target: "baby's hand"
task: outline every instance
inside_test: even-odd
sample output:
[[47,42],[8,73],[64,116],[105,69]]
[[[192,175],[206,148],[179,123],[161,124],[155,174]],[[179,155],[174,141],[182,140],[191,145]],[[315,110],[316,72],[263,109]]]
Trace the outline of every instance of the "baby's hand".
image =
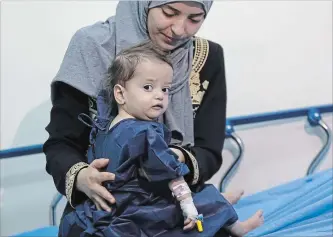
[[183,212],[183,216],[185,217],[184,226],[184,230],[190,230],[194,228],[195,227],[198,215],[198,212],[194,204],[192,197],[189,197],[185,199],[180,201],[180,205]]
[[186,231],[192,230],[196,225],[196,220],[193,220],[189,218],[187,218],[184,222],[184,226],[183,230]]

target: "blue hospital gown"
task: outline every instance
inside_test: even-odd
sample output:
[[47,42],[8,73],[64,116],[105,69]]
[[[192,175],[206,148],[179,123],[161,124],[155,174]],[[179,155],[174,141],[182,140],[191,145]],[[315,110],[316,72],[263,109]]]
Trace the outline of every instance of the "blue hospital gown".
[[97,132],[95,143],[88,151],[88,159],[90,163],[96,158],[107,157],[111,159],[105,171],[115,173],[115,181],[103,183],[116,199],[116,204],[111,206],[111,212],[98,210],[91,200],[87,200],[76,207],[74,211],[66,215],[59,230],[62,236],[66,237],[72,226],[77,225],[85,230],[82,236],[136,237],[141,236],[174,236],[212,236],[224,226],[234,223],[238,218],[233,208],[223,197],[213,185],[205,185],[201,191],[193,194],[194,202],[198,210],[204,217],[204,232],[200,233],[195,229],[188,232],[182,231],[184,219],[178,202],[173,198],[168,186],[169,181],[178,177],[186,175],[189,171],[188,167],[177,160],[177,156],[168,148],[171,137],[170,133],[163,124],[133,119],[124,119],[109,130]]

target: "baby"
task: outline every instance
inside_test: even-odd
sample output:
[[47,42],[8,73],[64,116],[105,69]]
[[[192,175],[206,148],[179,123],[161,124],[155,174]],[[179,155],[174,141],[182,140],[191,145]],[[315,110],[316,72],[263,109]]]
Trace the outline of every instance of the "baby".
[[[138,120],[138,127],[144,120],[149,122],[145,123],[147,127],[154,126],[158,118],[163,115],[168,106],[168,93],[172,83],[173,73],[172,65],[168,60],[164,53],[152,45],[152,43],[146,43],[130,49],[123,52],[118,55],[110,69],[110,79],[106,87],[110,86],[110,94],[112,98],[117,104],[118,113],[111,123],[110,129],[116,125],[127,119],[134,119]],[[184,230],[192,229],[199,217],[197,210],[194,205],[190,188],[182,176],[188,172],[188,168],[184,164],[178,163],[177,166],[181,171],[176,179],[171,180],[168,185],[174,196],[180,203],[180,206],[186,219]],[[169,156],[159,157],[162,163],[176,163],[175,155],[164,143],[162,147]],[[156,133],[160,133],[161,125],[157,126]],[[146,174],[143,169],[139,168],[142,174]],[[131,126],[137,126],[132,121]]]

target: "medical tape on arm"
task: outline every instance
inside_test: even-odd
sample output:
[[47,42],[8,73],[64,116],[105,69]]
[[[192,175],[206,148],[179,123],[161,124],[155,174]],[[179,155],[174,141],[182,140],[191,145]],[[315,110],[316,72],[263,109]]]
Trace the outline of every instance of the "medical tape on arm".
[[184,217],[189,218],[192,220],[196,220],[198,216],[198,213],[197,209],[194,204],[193,199],[192,197],[188,197],[183,200],[180,201],[180,206],[183,212]]
[[184,197],[184,196],[189,195],[191,195],[191,191],[187,183],[185,181],[180,183],[179,183],[175,185],[171,185],[171,190],[174,195],[177,199],[179,201],[185,198]]

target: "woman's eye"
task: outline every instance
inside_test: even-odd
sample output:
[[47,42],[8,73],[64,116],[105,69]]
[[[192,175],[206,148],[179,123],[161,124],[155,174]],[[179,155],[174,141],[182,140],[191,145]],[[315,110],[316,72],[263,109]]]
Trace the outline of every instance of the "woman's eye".
[[190,17],[190,21],[193,23],[200,23],[201,22],[201,18],[200,20],[195,19],[191,19]]
[[143,88],[147,91],[152,91],[153,88],[152,85],[145,85]]
[[175,16],[175,13],[171,12],[167,12],[163,10],[162,9],[163,14],[167,17],[171,17]]

